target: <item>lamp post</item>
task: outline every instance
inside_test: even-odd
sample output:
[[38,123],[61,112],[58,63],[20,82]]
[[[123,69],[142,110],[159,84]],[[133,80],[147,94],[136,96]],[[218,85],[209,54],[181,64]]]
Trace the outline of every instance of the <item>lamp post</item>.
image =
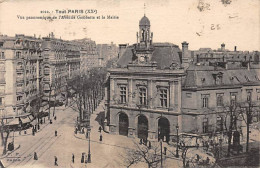
[[180,151],[178,151],[179,137],[178,132],[179,128],[178,124],[176,127],[177,133],[177,140],[176,153],[176,157],[179,158],[179,153],[178,152]]
[[163,157],[162,150],[162,143],[161,132],[161,128],[162,127],[158,126],[158,135],[160,143],[161,151],[161,168],[163,168],[163,162],[162,155]]
[[90,144],[90,136],[91,128],[88,128],[89,144],[88,155],[88,163],[91,163],[91,157]]

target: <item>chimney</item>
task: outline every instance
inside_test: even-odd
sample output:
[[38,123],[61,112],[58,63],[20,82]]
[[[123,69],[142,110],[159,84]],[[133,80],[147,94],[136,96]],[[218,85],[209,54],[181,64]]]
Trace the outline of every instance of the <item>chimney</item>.
[[234,46],[234,50],[236,53],[237,49],[237,46]]
[[129,44],[119,44],[119,57],[121,57],[125,51],[128,45]]
[[182,44],[182,60],[181,58],[184,69],[188,68],[190,62],[189,55],[188,47],[189,43],[188,44],[185,40]]
[[225,44],[223,42],[221,45],[221,51],[225,51]]

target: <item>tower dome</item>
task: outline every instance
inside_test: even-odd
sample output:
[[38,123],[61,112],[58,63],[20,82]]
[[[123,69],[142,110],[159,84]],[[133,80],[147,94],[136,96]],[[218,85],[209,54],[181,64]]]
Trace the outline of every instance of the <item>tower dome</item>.
[[139,22],[139,26],[150,26],[150,20],[144,15]]

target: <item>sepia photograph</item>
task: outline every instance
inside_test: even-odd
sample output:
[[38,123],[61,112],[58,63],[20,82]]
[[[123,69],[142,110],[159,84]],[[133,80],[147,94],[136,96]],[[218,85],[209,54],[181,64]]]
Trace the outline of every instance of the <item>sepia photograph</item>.
[[0,168],[166,168],[260,168],[260,0],[54,0],[0,0],[0,164]]

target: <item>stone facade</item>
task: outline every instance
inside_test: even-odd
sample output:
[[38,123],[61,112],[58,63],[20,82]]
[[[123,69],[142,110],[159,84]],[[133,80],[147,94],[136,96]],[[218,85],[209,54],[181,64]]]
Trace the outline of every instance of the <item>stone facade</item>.
[[[224,127],[224,121],[227,114],[226,113],[227,107],[231,106],[232,103],[240,103],[247,102],[248,98],[252,98],[252,102],[259,103],[260,102],[258,97],[260,96],[259,90],[260,86],[260,77],[258,69],[238,69],[228,70],[220,67],[208,66],[201,66],[191,65],[186,72],[186,78],[183,83],[182,90],[182,115],[183,127],[182,131],[188,133],[204,134],[223,131]],[[237,128],[244,125],[244,121],[238,119]],[[227,128],[229,122],[229,118],[227,118]]]
[[41,45],[42,41],[39,38],[21,35],[16,35],[15,37],[11,37],[3,36],[0,37],[0,51],[1,56],[0,63],[1,81],[0,85],[1,99],[1,110],[0,114],[2,119],[8,119],[24,117],[28,116],[38,110],[40,102],[39,100],[42,96],[43,68],[43,61]]
[[[179,58],[178,54],[179,50],[177,46],[172,44],[168,44],[152,43],[153,35],[150,31],[150,20],[145,16],[139,21],[139,34],[137,34],[137,43],[132,46],[128,46],[118,61],[118,68],[109,69],[110,76],[108,81],[107,92],[107,103],[106,116],[109,127],[111,133],[123,135],[131,137],[139,137],[139,138],[155,140],[158,138],[164,138],[165,141],[169,141],[171,135],[175,134],[177,125],[181,126],[180,120],[181,110],[181,82],[184,75],[184,71],[180,66]],[[172,61],[169,64],[167,57]]]

